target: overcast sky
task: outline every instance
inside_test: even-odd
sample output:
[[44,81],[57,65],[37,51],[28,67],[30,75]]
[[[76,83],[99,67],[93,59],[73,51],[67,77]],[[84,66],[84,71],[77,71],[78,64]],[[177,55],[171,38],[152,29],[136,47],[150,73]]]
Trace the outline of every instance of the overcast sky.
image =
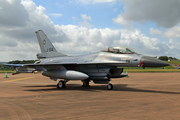
[[180,0],[52,0],[0,0],[0,55],[1,53],[0,61],[23,60],[36,59],[36,53],[40,53],[40,50],[35,32],[40,29],[44,31],[52,42],[58,51],[70,55],[79,55],[99,51],[111,46],[127,46],[139,53],[150,56],[163,56],[163,55],[175,57],[180,59]]

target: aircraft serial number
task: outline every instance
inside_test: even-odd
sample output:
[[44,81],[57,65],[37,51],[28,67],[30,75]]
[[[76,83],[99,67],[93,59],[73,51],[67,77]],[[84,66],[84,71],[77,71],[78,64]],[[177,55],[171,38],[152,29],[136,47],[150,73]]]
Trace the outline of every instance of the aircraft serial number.
[[55,50],[52,48],[47,48],[46,52],[50,52]]
[[121,61],[131,60],[130,59],[126,58],[121,58]]

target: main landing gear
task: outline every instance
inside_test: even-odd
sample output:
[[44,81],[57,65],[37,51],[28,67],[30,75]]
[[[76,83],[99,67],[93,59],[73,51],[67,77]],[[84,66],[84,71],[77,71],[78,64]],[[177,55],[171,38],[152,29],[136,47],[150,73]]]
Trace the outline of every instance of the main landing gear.
[[83,84],[82,86],[85,87],[89,87],[89,81],[87,80],[82,80]]
[[[62,88],[66,88],[66,83],[69,81],[67,80],[63,80],[65,81],[61,80],[57,83],[57,88],[61,89]],[[83,84],[82,86],[85,87],[89,87],[89,81],[85,80],[82,80]],[[112,90],[113,89],[113,85],[109,83],[108,84],[107,86],[108,90]]]
[[69,82],[66,80],[62,81],[64,80],[60,80],[57,84],[57,88],[61,88],[59,89],[64,88],[66,88],[66,82]]
[[[95,81],[93,82],[96,84],[109,84],[107,86],[108,90],[112,90],[113,89],[113,85],[109,83],[111,81],[109,80],[107,81],[97,81],[99,82]],[[83,84],[82,86],[85,87],[89,87],[89,82],[91,81],[87,80],[81,80]]]

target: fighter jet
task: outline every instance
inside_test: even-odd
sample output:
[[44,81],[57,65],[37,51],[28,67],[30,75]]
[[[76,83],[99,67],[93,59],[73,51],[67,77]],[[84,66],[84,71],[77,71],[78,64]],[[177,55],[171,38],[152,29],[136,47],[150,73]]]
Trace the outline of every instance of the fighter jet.
[[150,57],[145,56],[141,54],[136,53],[136,52],[129,48],[124,46],[120,46],[110,47],[100,51],[101,52],[97,52],[89,54],[76,56],[69,56],[59,52],[56,49],[42,30],[39,30],[35,32],[37,36],[41,51],[42,52],[37,54],[38,61],[37,61],[33,64],[3,64],[6,65],[13,66],[17,67],[14,73],[13,74],[24,72],[23,70],[27,70],[38,71],[42,71],[42,75],[49,77],[52,80],[57,81],[58,79],[62,79],[57,83],[57,88],[61,88],[65,87],[67,82],[71,80],[81,80],[83,84],[83,86],[89,86],[89,82],[92,81],[96,84],[108,84],[107,87],[110,90],[114,89],[112,84],[110,84],[111,78],[118,78],[125,77],[128,75],[124,73],[123,72],[123,67],[161,67],[168,66],[169,64],[163,61]]

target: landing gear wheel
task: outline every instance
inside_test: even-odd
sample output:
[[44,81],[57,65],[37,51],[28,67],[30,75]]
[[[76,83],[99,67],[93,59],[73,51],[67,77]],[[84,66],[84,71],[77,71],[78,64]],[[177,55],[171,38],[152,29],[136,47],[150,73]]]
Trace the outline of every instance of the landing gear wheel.
[[107,86],[108,90],[112,90],[113,89],[113,85],[112,84],[108,84]]
[[57,88],[61,88],[65,87],[65,85],[64,80],[63,82],[62,80],[58,82],[57,87]]
[[82,81],[83,83],[83,87],[88,87],[89,85],[89,81],[82,80],[84,81]]

